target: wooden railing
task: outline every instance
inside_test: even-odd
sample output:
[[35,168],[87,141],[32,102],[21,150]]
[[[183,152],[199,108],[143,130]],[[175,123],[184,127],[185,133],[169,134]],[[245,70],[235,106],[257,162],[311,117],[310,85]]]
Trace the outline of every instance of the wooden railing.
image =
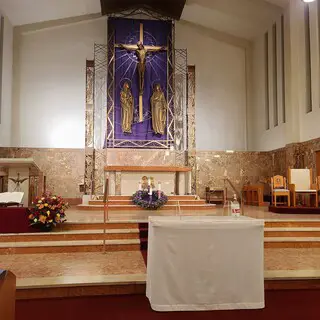
[[103,201],[104,207],[104,211],[103,228],[103,251],[106,252],[106,223],[109,219],[109,178],[107,177],[106,179],[104,193]]
[[14,320],[15,318],[15,305],[16,283],[16,278],[14,274],[8,271],[5,271],[0,274],[0,319],[7,320]]

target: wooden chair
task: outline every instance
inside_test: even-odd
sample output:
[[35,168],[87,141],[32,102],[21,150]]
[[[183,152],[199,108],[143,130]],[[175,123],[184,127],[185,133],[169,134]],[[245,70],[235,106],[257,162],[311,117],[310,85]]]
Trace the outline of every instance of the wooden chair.
[[311,196],[315,196],[315,205],[317,208],[318,204],[318,191],[319,189],[317,183],[313,184],[312,181],[312,169],[290,169],[289,167],[288,176],[289,184],[289,188],[294,208],[296,205],[296,197],[298,194],[309,195],[309,201],[311,197]]
[[291,204],[290,201],[290,191],[287,187],[287,182],[285,177],[278,175],[277,175],[271,178],[271,184],[272,200],[275,207],[277,206],[277,197],[287,197],[287,202],[289,208]]

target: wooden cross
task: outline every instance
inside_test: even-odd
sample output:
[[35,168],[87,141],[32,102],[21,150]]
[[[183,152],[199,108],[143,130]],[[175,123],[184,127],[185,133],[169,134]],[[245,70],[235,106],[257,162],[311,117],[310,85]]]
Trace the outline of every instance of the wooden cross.
[[139,63],[138,61],[139,81],[139,90],[139,122],[143,122],[143,99],[144,79],[145,71],[146,57],[149,52],[155,52],[163,50],[167,50],[167,48],[166,47],[154,46],[145,46],[143,45],[144,33],[144,28],[143,23],[140,23],[140,32],[139,41],[142,45],[143,48],[138,48],[138,44],[134,45],[130,44],[129,45],[123,44],[117,44],[114,46],[118,47],[126,49],[126,50],[135,51],[138,58]]

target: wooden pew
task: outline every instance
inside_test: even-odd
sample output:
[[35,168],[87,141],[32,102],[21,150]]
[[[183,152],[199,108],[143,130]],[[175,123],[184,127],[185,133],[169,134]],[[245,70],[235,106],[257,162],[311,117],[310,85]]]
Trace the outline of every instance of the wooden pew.
[[15,318],[15,305],[16,285],[16,278],[14,274],[9,271],[4,271],[0,270],[0,319],[7,320],[14,320]]

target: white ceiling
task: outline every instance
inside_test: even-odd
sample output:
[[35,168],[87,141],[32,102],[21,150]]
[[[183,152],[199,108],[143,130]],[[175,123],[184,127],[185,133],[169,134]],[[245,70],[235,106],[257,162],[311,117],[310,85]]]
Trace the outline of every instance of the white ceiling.
[[[281,7],[285,7],[289,0],[188,0],[182,15],[182,19],[210,28],[225,32],[235,36],[247,39],[251,39],[265,31],[272,23],[282,10]],[[8,17],[13,25],[22,25],[83,15],[101,12],[100,4],[100,0],[0,0],[0,8]]]
[[54,20],[83,15],[94,13],[101,12],[100,0],[0,0],[0,9],[5,13],[12,23],[14,25],[21,25],[52,20]]
[[251,40],[258,35],[266,31],[271,24],[275,21],[284,8],[278,6],[269,2],[277,2],[283,6],[286,5],[287,0],[270,0],[266,1],[262,0],[188,0],[184,10],[182,18],[188,21],[202,25],[206,27],[231,34],[238,37]]
[[282,7],[286,7],[286,6],[289,2],[289,0],[266,0],[266,1]]

